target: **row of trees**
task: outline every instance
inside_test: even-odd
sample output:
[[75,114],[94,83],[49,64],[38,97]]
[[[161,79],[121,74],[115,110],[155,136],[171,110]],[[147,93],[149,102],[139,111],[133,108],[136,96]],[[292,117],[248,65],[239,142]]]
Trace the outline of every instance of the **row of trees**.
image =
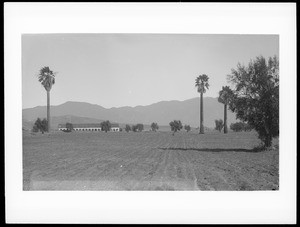
[[[251,60],[248,66],[242,65],[238,62],[237,69],[231,69],[231,74],[227,75],[228,82],[232,84],[233,88],[232,90],[229,86],[223,86],[221,91],[219,93],[218,101],[224,104],[224,123],[220,124],[220,121],[216,122],[217,127],[220,131],[221,124],[224,128],[224,133],[228,133],[227,122],[227,110],[228,108],[236,114],[236,118],[247,124],[258,132],[259,137],[263,142],[266,147],[270,147],[272,143],[272,138],[279,136],[279,62],[276,56],[271,57],[267,60],[262,56],[258,56],[255,60]],[[209,87],[208,81],[209,79],[207,75],[203,74],[196,78],[195,86],[197,87],[200,94],[200,134],[204,134],[203,119],[203,95]]]
[[[32,130],[34,132],[39,132],[39,131],[43,133],[47,131],[48,123],[45,117],[42,121],[39,117],[35,123]],[[135,125],[130,126],[129,124],[126,124],[125,129],[126,132],[132,131],[135,132],[140,132],[144,130],[144,125],[140,123]],[[175,121],[170,122],[171,129],[173,132],[173,136],[176,131],[180,131],[182,129],[182,125],[181,121],[173,120]],[[101,130],[106,132],[110,131],[111,127],[111,123],[107,120],[108,121],[104,121],[100,124],[101,126]],[[68,122],[67,124],[66,122],[66,128],[65,132],[70,132],[74,130],[73,124]],[[154,122],[151,125],[151,131],[152,131],[156,132],[159,128],[158,124]],[[188,133],[191,129],[190,125],[185,125],[184,128]]]

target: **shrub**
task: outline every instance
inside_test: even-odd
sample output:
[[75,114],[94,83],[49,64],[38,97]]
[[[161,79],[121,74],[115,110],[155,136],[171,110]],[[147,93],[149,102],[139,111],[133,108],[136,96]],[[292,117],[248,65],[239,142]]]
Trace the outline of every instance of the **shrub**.
[[169,123],[169,124],[171,128],[171,131],[173,131],[173,136],[174,134],[174,133],[181,130],[183,126],[182,125],[181,121],[179,120],[175,120]]
[[46,119],[45,118],[42,120],[39,118],[38,117],[34,124],[32,131],[35,132],[41,131],[43,135],[48,129],[48,123]]
[[100,126],[101,124],[101,130],[106,132],[106,134],[108,130],[109,131],[111,127],[111,124],[108,120],[106,121],[101,122]]
[[217,120],[215,120],[215,129],[221,132],[221,131],[224,126],[223,120],[221,119]]
[[126,124],[125,129],[126,133],[127,132],[131,131],[131,129],[130,125]]
[[158,124],[153,122],[151,125],[151,130],[155,132],[155,131],[159,129],[159,128]]
[[188,133],[191,129],[190,125],[185,125],[184,128]]
[[69,132],[70,130],[70,132],[74,130],[73,125],[72,123],[66,123],[66,127]]

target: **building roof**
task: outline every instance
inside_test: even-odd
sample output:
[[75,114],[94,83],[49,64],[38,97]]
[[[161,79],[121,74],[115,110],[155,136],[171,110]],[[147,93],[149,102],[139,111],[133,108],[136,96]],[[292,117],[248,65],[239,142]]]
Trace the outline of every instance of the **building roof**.
[[[90,123],[74,124],[72,122],[73,128],[101,128],[101,123]],[[59,123],[58,128],[66,128],[66,124],[60,124]],[[111,123],[111,127],[119,127],[119,124],[115,123]]]
[[[77,124],[73,124],[72,122],[73,128],[101,128],[101,124],[99,123],[89,123]],[[58,128],[66,128],[66,124],[60,124],[59,123]]]

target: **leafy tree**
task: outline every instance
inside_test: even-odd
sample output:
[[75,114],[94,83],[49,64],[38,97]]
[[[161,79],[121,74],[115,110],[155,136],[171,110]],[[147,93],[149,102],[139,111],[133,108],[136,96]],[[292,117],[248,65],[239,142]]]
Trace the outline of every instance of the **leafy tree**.
[[197,91],[200,93],[200,127],[199,134],[204,134],[203,117],[203,95],[209,87],[209,82],[208,84],[209,77],[205,74],[201,74],[203,75],[199,75],[196,79],[195,86],[197,87]]
[[221,91],[219,91],[219,95],[218,100],[219,102],[224,104],[224,133],[226,134],[228,132],[227,123],[227,107],[229,103],[233,96],[233,91],[228,87],[230,86],[223,86]]
[[100,127],[101,125],[101,130],[106,132],[107,133],[111,128],[111,124],[108,120],[106,121],[101,122]]
[[272,138],[279,136],[279,62],[276,56],[269,58],[268,63],[263,56],[259,56],[255,60],[251,60],[247,67],[239,63],[236,69],[232,69],[231,73],[228,77],[228,80],[235,86],[233,98],[229,105],[230,109],[236,113],[236,117],[241,120],[248,123],[251,127],[257,131],[260,139],[261,139],[266,147],[270,147],[272,144]]
[[159,129],[159,128],[158,124],[153,122],[151,125],[151,130],[155,132],[155,131]]
[[46,119],[45,118],[42,120],[39,118],[38,117],[34,124],[32,131],[35,132],[41,131],[42,133],[43,135],[44,133],[44,132],[48,131],[48,124]]
[[71,123],[66,123],[66,127],[68,131],[72,131],[74,128],[73,129],[73,124]]
[[130,125],[126,124],[125,129],[126,133],[127,132],[131,131],[131,129]]
[[171,131],[173,131],[173,135],[176,133],[174,132],[180,131],[182,128],[183,127],[181,121],[179,120],[175,120],[169,123],[169,124],[171,128]]
[[51,69],[47,66],[40,68],[40,70],[38,76],[38,81],[42,84],[45,89],[47,93],[47,124],[48,122],[47,128],[48,133],[50,129],[50,91],[52,87],[55,83],[55,77],[56,73],[50,70]]
[[131,128],[133,132],[137,132],[137,128],[138,130],[137,125],[132,125],[132,127]]
[[140,132],[144,130],[144,125],[139,123],[139,124],[136,125],[138,131]]
[[191,129],[190,125],[185,125],[184,128],[188,133]]
[[215,120],[215,129],[221,132],[221,131],[224,126],[223,120],[221,119],[217,120]]

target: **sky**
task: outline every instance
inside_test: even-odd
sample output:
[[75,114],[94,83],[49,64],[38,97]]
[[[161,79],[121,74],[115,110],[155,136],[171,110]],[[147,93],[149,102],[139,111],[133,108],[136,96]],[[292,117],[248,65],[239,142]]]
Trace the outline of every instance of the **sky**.
[[227,76],[238,63],[247,65],[251,59],[261,55],[267,58],[275,55],[279,56],[279,35],[222,35],[216,34],[212,35],[190,34],[22,34],[22,109],[46,105],[46,91],[38,81],[38,71],[45,66],[49,66],[52,71],[56,72],[56,82],[51,89],[51,105],[59,105],[69,101],[87,102],[93,104],[97,104],[107,108],[126,106],[149,105],[160,101],[177,100],[181,101],[199,96],[195,87],[195,80],[198,75],[205,74],[209,76],[209,90],[205,93],[204,97],[218,97],[218,93],[224,85],[228,85]]

